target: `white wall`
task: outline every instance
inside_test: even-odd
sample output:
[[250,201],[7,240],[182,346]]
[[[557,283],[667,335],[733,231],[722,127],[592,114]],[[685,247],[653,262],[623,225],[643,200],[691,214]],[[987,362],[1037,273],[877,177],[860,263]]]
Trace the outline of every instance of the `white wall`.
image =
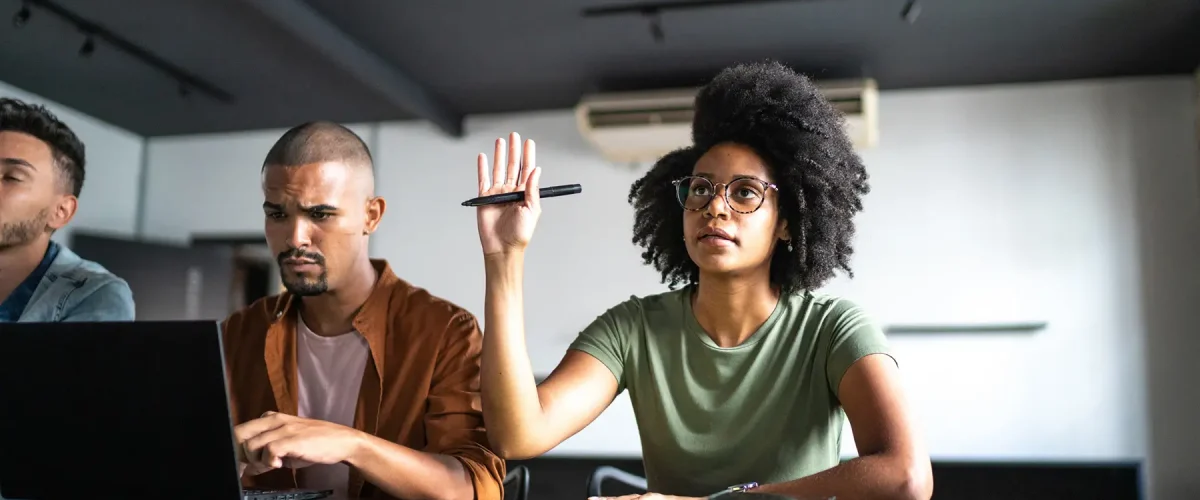
[[[1196,396],[1175,397],[1168,386],[1198,375],[1181,352],[1196,352],[1196,329],[1185,305],[1200,303],[1197,256],[1197,189],[1192,82],[1185,77],[887,92],[880,97],[881,145],[864,153],[874,186],[859,221],[855,280],[839,279],[828,288],[865,304],[883,323],[1047,321],[1049,328],[1036,334],[896,336],[892,339],[934,457],[942,459],[1120,459],[1148,457],[1163,465],[1158,483],[1183,488],[1199,445],[1181,412],[1195,418],[1200,411]],[[526,285],[530,353],[537,373],[551,370],[577,331],[608,307],[631,295],[662,291],[656,271],[643,265],[631,241],[632,210],[625,201],[630,184],[645,170],[603,162],[576,134],[570,111],[470,118],[465,140],[447,139],[426,124],[388,123],[375,130],[379,193],[389,199],[389,210],[373,244],[375,256],[389,258],[401,276],[482,315],[483,275],[473,211],[458,205],[475,191],[474,157],[512,129],[537,141],[546,184],[577,182],[585,187],[581,196],[549,200],[530,252]],[[252,134],[151,140],[147,228],[178,239],[193,231],[262,230],[257,168],[279,130]],[[620,398],[600,420],[553,452],[575,455],[636,455],[640,448],[627,398]],[[1156,426],[1154,440],[1147,433],[1148,420]]]
[[[841,280],[831,289],[855,298],[885,322],[910,324],[1048,321],[1049,328],[1036,334],[895,336],[895,345],[934,454],[944,458],[1130,458],[1144,455],[1143,373],[1134,192],[1129,187],[1140,165],[1124,153],[1130,142],[1161,144],[1164,138],[1148,135],[1125,108],[1162,102],[1154,94],[1187,95],[1179,81],[1138,81],[902,92],[881,99],[882,145],[864,154],[874,185],[859,226],[855,280]],[[1149,113],[1156,120],[1172,120],[1171,109]]]
[[142,137],[26,91],[0,82],[0,95],[44,105],[71,129],[85,145],[86,156],[85,179],[77,213],[70,225],[53,235],[56,241],[69,243],[72,230],[84,230],[122,236],[134,236],[137,227],[138,189],[142,158]]

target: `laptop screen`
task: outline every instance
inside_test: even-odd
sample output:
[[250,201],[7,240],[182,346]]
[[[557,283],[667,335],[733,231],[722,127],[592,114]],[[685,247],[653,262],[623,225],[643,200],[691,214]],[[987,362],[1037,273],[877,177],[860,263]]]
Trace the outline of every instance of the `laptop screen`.
[[155,497],[225,499],[240,498],[219,326],[213,321],[186,322],[9,324],[0,326],[0,455],[0,495],[7,499],[108,498],[146,498]]

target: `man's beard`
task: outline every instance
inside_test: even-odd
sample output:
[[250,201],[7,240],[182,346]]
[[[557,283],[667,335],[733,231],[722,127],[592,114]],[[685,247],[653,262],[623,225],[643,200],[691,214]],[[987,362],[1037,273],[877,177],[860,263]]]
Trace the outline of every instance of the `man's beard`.
[[[292,249],[279,254],[277,258],[284,287],[292,294],[298,296],[314,296],[323,294],[328,291],[327,272],[323,255],[306,253],[299,249]],[[320,274],[315,278],[307,278],[297,275],[287,276],[286,266],[283,261],[289,258],[312,260],[320,269]]]
[[0,251],[28,244],[47,230],[47,223],[49,216],[49,209],[43,209],[33,217],[24,221],[0,222]]

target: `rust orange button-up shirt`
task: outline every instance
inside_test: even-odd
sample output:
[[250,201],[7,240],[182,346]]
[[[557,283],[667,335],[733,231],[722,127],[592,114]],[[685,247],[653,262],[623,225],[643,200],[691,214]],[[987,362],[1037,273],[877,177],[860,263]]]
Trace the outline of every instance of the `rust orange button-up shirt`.
[[[354,420],[354,428],[413,449],[452,456],[460,461],[473,478],[477,500],[501,500],[505,463],[488,448],[479,395],[480,357],[483,338],[473,314],[398,278],[385,261],[371,260],[380,276],[368,299],[352,321],[355,329],[365,337],[371,352],[363,375]],[[297,299],[285,291],[282,295],[264,298],[229,317],[222,327],[234,422],[240,424],[272,410],[296,416],[298,404],[296,342]],[[290,469],[279,469],[243,479],[247,488],[296,488],[296,473]],[[348,489],[351,498],[393,498],[365,480],[360,472],[351,467]]]

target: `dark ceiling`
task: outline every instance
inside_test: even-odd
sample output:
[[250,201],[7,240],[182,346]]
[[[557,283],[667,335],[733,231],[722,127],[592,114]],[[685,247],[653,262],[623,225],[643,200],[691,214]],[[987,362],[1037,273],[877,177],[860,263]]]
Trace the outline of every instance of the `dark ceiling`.
[[[918,0],[914,23],[901,18],[906,0],[824,0],[760,2],[660,11],[661,42],[652,37],[650,17],[637,13],[585,18],[584,8],[630,4],[630,0],[417,1],[341,0],[53,0],[55,4],[229,93],[233,100],[224,103],[195,88],[183,96],[178,81],[99,39],[89,58],[78,55],[85,35],[35,1],[24,27],[0,21],[0,79],[143,135],[156,136],[283,127],[314,119],[356,122],[421,118],[432,120],[452,132],[460,126],[462,115],[571,107],[586,92],[700,84],[722,67],[736,61],[776,58],[821,79],[870,76],[886,89],[1125,76],[1190,73],[1200,64],[1200,0]],[[22,0],[1,0],[0,17],[18,13]]]

